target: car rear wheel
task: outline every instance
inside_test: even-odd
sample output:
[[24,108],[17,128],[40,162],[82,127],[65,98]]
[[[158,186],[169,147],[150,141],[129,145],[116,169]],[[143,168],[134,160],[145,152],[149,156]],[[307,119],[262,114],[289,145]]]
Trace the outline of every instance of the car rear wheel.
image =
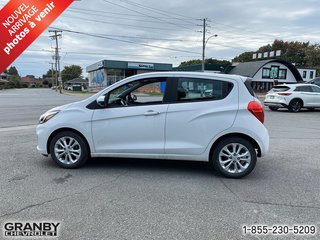
[[211,161],[213,165],[213,167],[223,175],[230,178],[240,178],[245,176],[249,174],[254,168],[256,164],[257,159],[257,155],[255,150],[251,143],[245,139],[236,137],[234,137],[225,139],[218,144],[215,148],[213,152]]
[[280,107],[269,106],[269,109],[273,111],[277,111],[279,108]]
[[89,156],[89,150],[86,143],[81,136],[73,132],[69,131],[63,131],[54,136],[50,144],[50,151],[52,159],[61,167],[70,169],[73,168],[77,168],[83,165],[87,160]]
[[297,99],[293,99],[289,104],[289,111],[292,112],[299,112],[303,106],[303,104],[301,100]]

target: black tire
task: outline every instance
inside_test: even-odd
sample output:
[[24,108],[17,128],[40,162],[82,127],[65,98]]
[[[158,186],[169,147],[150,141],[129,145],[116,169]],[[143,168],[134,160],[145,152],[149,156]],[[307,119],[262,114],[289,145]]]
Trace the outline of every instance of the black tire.
[[82,137],[78,134],[71,131],[63,131],[54,136],[50,144],[50,153],[52,158],[60,167],[70,169],[79,168],[88,160],[89,156],[89,149],[86,143]]
[[299,99],[293,99],[289,104],[288,108],[290,112],[299,112],[303,106],[303,102]]
[[280,107],[269,106],[269,109],[273,111],[277,111],[279,108]]
[[[211,163],[214,169],[216,170],[224,176],[230,178],[241,178],[249,174],[254,168],[256,164],[257,159],[257,155],[255,150],[252,144],[248,141],[242,138],[236,137],[232,137],[223,140],[216,146],[212,153]],[[238,157],[245,153],[247,153],[248,158],[243,157],[242,160]],[[236,172],[236,167],[238,170],[240,165],[246,169]],[[237,146],[241,148],[240,152],[236,155],[237,147]],[[226,147],[229,151],[229,153],[233,153],[230,155],[225,151]],[[232,144],[237,144],[234,150]],[[227,161],[224,165],[222,161]],[[232,155],[233,159],[230,159]]]

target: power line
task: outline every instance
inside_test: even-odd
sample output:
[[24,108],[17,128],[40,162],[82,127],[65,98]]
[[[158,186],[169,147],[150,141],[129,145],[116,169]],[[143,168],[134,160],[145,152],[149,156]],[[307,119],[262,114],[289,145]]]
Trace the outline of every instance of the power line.
[[134,12],[138,13],[142,15],[146,16],[159,20],[163,22],[169,23],[169,24],[173,25],[194,31],[194,30],[188,27],[185,27],[185,26],[174,23],[171,22],[154,16],[147,14],[144,13],[130,8],[124,6],[113,2],[111,2],[107,0],[103,0],[104,2],[120,7],[128,10]]
[[57,30],[61,30],[67,32],[84,35],[93,37],[105,39],[122,42],[138,45],[144,46],[161,49],[169,50],[179,52],[183,52],[187,53],[198,54],[197,52],[190,51],[177,49],[165,47],[157,46],[149,44],[136,42],[128,40],[118,39],[110,37],[102,36],[101,35],[88,33],[76,31],[65,29],[53,27],[50,28]]
[[[100,16],[106,18],[110,18],[114,19],[116,17],[111,15],[116,15],[117,20],[118,19],[129,20],[145,22],[152,23],[162,23],[162,21],[160,20],[154,21],[150,20],[150,17],[145,17],[140,15],[124,14],[115,13],[103,14],[99,14],[95,13],[88,11],[90,12],[85,12],[87,16],[88,15],[95,16]],[[85,9],[80,11],[79,10],[69,9],[68,8],[68,12],[75,13],[83,13],[82,11],[86,11]],[[188,24],[185,23],[182,25],[187,26],[195,26],[195,24],[194,23]],[[170,19],[174,20],[178,18],[171,17],[173,18],[162,18],[165,19]],[[138,17],[136,18],[128,18],[129,15],[129,17],[131,16]],[[127,17],[119,17],[119,15],[124,15]]]
[[177,13],[173,13],[168,11],[165,11],[158,9],[142,4],[137,3],[129,0],[119,0],[122,2],[135,6],[146,9],[146,10],[155,12],[156,13],[169,17],[173,16],[171,15],[178,16],[181,18],[176,17],[176,19],[183,21],[190,20],[194,20],[198,21],[198,20],[194,18],[190,18],[189,16],[182,15]]
[[125,26],[129,27],[133,27],[139,29],[144,28],[149,29],[166,30],[176,31],[178,29],[168,28],[163,28],[147,26],[139,26],[135,25],[127,24],[116,22],[111,22],[99,20],[93,19],[89,19],[80,17],[68,16],[63,16],[69,18],[70,18],[83,20],[97,23],[97,22],[106,24],[117,25]]

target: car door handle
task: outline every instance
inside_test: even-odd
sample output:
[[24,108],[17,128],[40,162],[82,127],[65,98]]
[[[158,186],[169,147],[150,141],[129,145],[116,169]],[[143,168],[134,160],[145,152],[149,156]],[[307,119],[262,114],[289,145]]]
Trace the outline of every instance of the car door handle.
[[148,111],[144,113],[144,116],[150,116],[159,115],[160,113],[161,112],[157,112],[152,110],[148,110]]

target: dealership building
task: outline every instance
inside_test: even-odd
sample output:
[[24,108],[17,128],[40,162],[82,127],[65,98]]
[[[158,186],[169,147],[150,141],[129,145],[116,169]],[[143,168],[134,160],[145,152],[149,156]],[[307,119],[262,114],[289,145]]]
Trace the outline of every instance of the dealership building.
[[131,61],[102,60],[98,62],[87,67],[86,70],[89,76],[89,88],[99,88],[109,86],[116,82],[125,78],[131,76],[142,73],[150,72],[155,71],[172,71],[172,64],[160,63],[141,62]]

